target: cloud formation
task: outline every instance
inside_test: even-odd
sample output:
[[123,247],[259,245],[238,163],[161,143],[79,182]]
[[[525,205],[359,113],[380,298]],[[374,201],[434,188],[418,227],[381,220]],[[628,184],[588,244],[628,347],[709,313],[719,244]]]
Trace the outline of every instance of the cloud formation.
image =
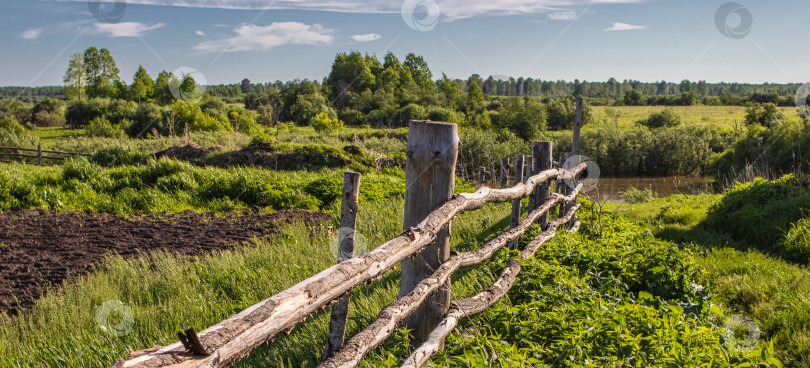
[[[401,13],[404,0],[378,0],[356,1],[334,0],[278,0],[272,1],[258,0],[127,0],[127,4],[139,4],[207,8],[242,9],[284,9],[311,10],[354,13]],[[545,13],[563,13],[570,11],[570,7],[603,4],[640,3],[646,0],[500,0],[496,1],[488,0],[424,0],[436,2],[441,10],[443,20],[450,21],[481,16],[496,16]],[[101,0],[99,1],[112,2],[116,0]],[[87,1],[85,0],[62,0],[66,1]]]
[[20,33],[19,37],[23,39],[29,40],[33,40],[39,38],[43,30],[43,28],[32,28],[34,29],[29,29],[21,33]]
[[194,50],[204,53],[256,51],[266,51],[281,46],[290,44],[313,45],[328,45],[334,41],[333,30],[325,28],[318,24],[309,25],[297,22],[275,22],[267,26],[249,25],[244,24],[234,29],[235,36],[223,39],[202,42],[193,47]]
[[357,42],[368,42],[378,40],[382,38],[382,36],[378,34],[374,33],[369,34],[354,35],[350,37]]
[[196,35],[201,36],[205,36],[205,33],[201,30],[196,30],[195,33]]
[[637,30],[646,28],[644,26],[632,25],[618,22],[613,24],[611,27],[605,29],[604,32],[619,31]]
[[94,24],[94,33],[105,35],[109,37],[140,37],[145,33],[165,26],[165,23],[158,23],[150,25],[138,22],[122,22],[120,23],[98,23]]
[[574,11],[566,11],[562,12],[558,12],[550,13],[548,14],[548,18],[552,20],[557,20],[568,21],[575,20],[577,17],[577,13]]

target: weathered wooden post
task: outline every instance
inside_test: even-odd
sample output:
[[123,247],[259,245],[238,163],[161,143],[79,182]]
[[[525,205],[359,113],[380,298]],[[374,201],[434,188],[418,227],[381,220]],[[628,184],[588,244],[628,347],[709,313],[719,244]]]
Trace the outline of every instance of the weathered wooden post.
[[[531,141],[532,161],[532,173],[535,175],[552,168],[552,147],[553,143],[549,141]],[[528,213],[530,213],[539,207],[550,199],[550,191],[551,185],[549,181],[536,187],[530,196]],[[548,212],[538,219],[537,223],[541,226],[541,229],[546,230],[548,223]]]
[[533,166],[532,165],[532,157],[530,156],[525,156],[524,163],[525,163],[524,170],[524,183],[534,174],[532,171]]
[[[560,180],[558,186],[558,191],[562,194],[567,196],[570,195],[573,190],[570,182],[566,182],[565,180]],[[566,163],[573,155],[571,152],[566,152],[561,154],[560,161],[560,169],[570,169],[569,162],[567,166]],[[560,205],[559,216],[564,216],[570,206],[564,203]]]
[[509,164],[509,159],[508,157],[504,157],[501,161],[500,180],[500,188],[506,188],[508,185],[508,173],[510,165]]
[[[512,204],[512,209],[510,225],[510,229],[517,227],[520,221],[520,217],[521,199],[515,199]],[[515,173],[514,180],[516,184],[523,182],[524,155],[518,155],[516,159],[515,168]],[[517,243],[517,239],[508,244],[510,250],[516,249]]]
[[38,145],[37,150],[37,155],[38,165],[41,166],[42,166],[42,149],[41,145]]
[[483,185],[486,183],[486,168],[482,166],[480,167],[479,168],[479,182],[482,186]]
[[[410,121],[406,165],[406,184],[404,226],[405,231],[415,226],[434,210],[453,196],[455,172],[459,143],[457,124],[423,121]],[[450,223],[437,234],[436,241],[414,257],[403,261],[401,267],[400,298],[410,292],[419,282],[433,273],[450,256]],[[406,327],[411,330],[411,345],[416,346],[424,342],[429,333],[436,327],[448,310],[450,299],[450,287],[449,282],[427,299],[405,322]]]
[[[344,173],[340,223],[338,243],[338,253],[337,262],[340,263],[352,257],[354,253],[355,243],[356,216],[358,211],[359,201],[360,173],[351,172]],[[332,306],[331,317],[323,359],[326,359],[342,348],[345,335],[350,297],[350,293],[347,293]]]
[[[582,125],[583,107],[583,99],[580,97],[576,99],[576,108],[575,123],[573,135],[572,150],[572,154],[577,155],[578,153],[578,146],[580,137],[580,133]],[[560,163],[562,166],[562,161]]]

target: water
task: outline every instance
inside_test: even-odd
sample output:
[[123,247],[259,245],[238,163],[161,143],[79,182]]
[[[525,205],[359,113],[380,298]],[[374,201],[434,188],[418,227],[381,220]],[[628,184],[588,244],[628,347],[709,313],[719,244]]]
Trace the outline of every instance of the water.
[[694,194],[713,193],[712,184],[715,180],[710,177],[695,177],[670,176],[666,177],[642,177],[620,178],[599,178],[597,188],[585,193],[589,196],[596,196],[598,191],[599,201],[623,202],[622,194],[631,187],[641,190],[648,188],[657,195],[655,197],[664,197],[676,194]]

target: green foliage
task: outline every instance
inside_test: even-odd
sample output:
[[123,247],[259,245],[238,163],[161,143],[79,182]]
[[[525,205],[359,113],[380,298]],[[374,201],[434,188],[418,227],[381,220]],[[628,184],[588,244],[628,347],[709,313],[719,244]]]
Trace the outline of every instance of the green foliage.
[[762,104],[754,104],[747,107],[746,109],[745,124],[758,124],[765,127],[771,128],[785,118],[783,114],[779,110],[775,104],[771,103],[766,103]]
[[125,165],[134,165],[146,161],[147,155],[140,152],[129,147],[113,146],[114,147],[103,148],[96,151],[91,157],[89,161],[97,165],[104,167],[109,167]]
[[124,129],[119,125],[112,124],[110,121],[102,117],[97,117],[90,121],[90,122],[85,129],[85,133],[89,136],[94,137],[118,138],[122,138],[126,135]]
[[12,115],[8,115],[6,116],[0,117],[0,145],[16,147],[31,148],[36,148],[38,143],[38,139],[30,134],[28,130],[17,122],[16,118]]
[[[753,183],[738,183],[728,190],[720,202],[712,206],[705,223],[706,227],[715,231],[728,234],[735,240],[747,242],[766,252],[799,262],[808,262],[802,251],[803,246],[797,242],[803,239],[803,224],[792,225],[806,216],[806,212],[810,207],[810,190],[808,190],[806,181],[792,175],[787,175],[775,181],[770,181],[758,178]],[[785,241],[787,233],[794,228],[790,237]]]
[[631,187],[623,193],[623,198],[626,203],[634,204],[639,203],[645,203],[650,201],[655,198],[655,194],[648,187],[643,190],[636,189],[635,187]]
[[655,112],[651,113],[647,119],[641,120],[638,123],[652,129],[663,128],[671,128],[676,127],[681,124],[681,117],[671,109],[667,108],[659,112]]
[[791,225],[791,229],[786,235],[784,240],[782,246],[791,259],[794,259],[804,264],[810,264],[810,219],[806,218],[802,218]]
[[[635,366],[683,367],[688,366],[780,366],[772,345],[762,341],[751,353],[737,351],[723,339],[722,310],[693,284],[699,274],[691,253],[680,250],[672,244],[656,240],[644,229],[604,214],[606,232],[595,241],[586,227],[581,234],[569,235],[560,234],[541,248],[535,257],[521,262],[521,273],[507,296],[480,316],[464,319],[449,337],[444,349],[431,360],[431,366],[467,367],[490,366],[502,367],[585,366],[620,366],[629,362]],[[366,362],[367,366],[397,366],[407,352],[402,333],[386,343],[382,351]],[[503,267],[506,257],[516,256],[502,251],[494,260],[484,265],[496,276]],[[591,222],[585,208],[582,221]],[[536,231],[523,241],[537,235]]]
[[459,123],[464,120],[459,113],[450,109],[442,108],[438,107],[434,107],[427,110],[427,119],[433,121],[448,122]]
[[520,154],[525,154],[527,149],[527,143],[508,130],[503,130],[496,132],[464,127],[459,132],[459,140],[460,140],[458,161],[460,169],[459,175],[467,175],[468,178],[478,172],[478,168],[482,166],[489,168],[500,168],[501,158],[505,157],[509,157],[512,164],[514,164],[515,157]]
[[[546,104],[547,118],[547,124],[550,130],[574,129],[576,117],[576,103],[573,97],[569,96],[564,98],[560,98],[548,99]],[[583,104],[583,112],[582,121],[583,125],[593,122],[593,117],[592,110],[589,104],[585,102]]]
[[325,113],[320,113],[314,117],[310,124],[315,130],[318,134],[331,134],[337,132],[343,128],[343,122],[335,118],[331,118]]
[[518,137],[524,140],[531,140],[539,136],[546,128],[546,110],[542,103],[536,99],[512,97],[503,100],[501,109],[498,112],[498,117],[497,121],[493,122],[495,126],[507,129],[514,133]]

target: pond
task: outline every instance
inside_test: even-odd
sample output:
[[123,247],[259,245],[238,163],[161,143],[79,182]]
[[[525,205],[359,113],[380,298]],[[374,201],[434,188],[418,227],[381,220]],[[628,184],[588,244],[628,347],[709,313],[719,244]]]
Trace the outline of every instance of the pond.
[[597,183],[595,188],[585,193],[589,196],[594,197],[598,195],[600,201],[623,202],[622,194],[632,187],[641,190],[648,188],[659,197],[664,197],[676,194],[694,194],[713,193],[713,188],[714,178],[708,177],[697,177],[669,176],[667,177],[642,177],[620,178],[600,178]]

